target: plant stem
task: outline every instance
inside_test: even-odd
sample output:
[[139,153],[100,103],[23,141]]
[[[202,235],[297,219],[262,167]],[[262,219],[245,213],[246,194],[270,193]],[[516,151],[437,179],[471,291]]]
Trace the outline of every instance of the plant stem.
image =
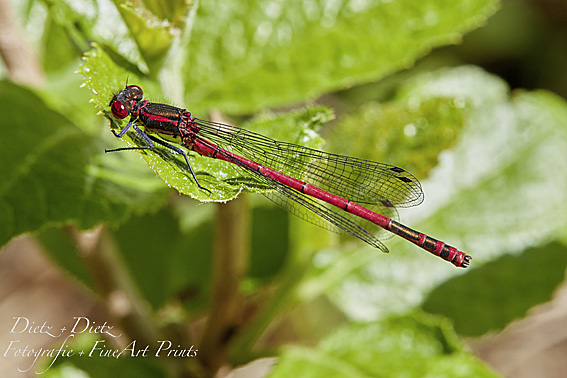
[[243,310],[243,301],[239,288],[241,280],[246,272],[248,264],[249,238],[248,232],[249,228],[249,217],[248,202],[245,195],[241,195],[239,198],[226,204],[219,204],[215,227],[216,231],[213,264],[213,285],[212,302],[210,308],[210,313],[199,349],[199,357],[210,370],[216,371],[226,363],[226,345],[232,334],[241,325]]

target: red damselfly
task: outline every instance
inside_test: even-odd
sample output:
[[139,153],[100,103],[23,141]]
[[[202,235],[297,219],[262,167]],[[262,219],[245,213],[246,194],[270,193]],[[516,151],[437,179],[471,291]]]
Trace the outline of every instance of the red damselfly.
[[203,156],[222,160],[234,164],[242,169],[243,173],[266,186],[265,196],[300,217],[320,226],[342,233],[350,234],[383,251],[389,252],[381,241],[386,233],[378,233],[380,227],[409,241],[459,267],[468,267],[471,257],[453,247],[410,228],[394,220],[397,215],[396,207],[406,207],[418,205],[424,200],[420,183],[413,175],[401,168],[367,160],[332,154],[294,144],[277,141],[250,131],[220,123],[203,120],[194,117],[186,110],[165,104],[153,103],[143,99],[143,91],[139,86],[130,85],[113,97],[109,105],[114,118],[123,119],[130,116],[129,123],[118,133],[112,130],[115,137],[122,137],[130,128],[134,129],[145,142],[146,146],[118,148],[105,152],[152,149],[158,144],[182,155],[192,177],[200,189],[207,190],[200,185],[182,146]]

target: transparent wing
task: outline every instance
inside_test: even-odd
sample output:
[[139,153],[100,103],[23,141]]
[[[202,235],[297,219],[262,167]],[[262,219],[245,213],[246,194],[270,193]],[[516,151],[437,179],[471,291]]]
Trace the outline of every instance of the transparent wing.
[[381,206],[385,209],[393,207],[406,207],[418,205],[423,201],[423,192],[419,181],[410,173],[399,167],[367,160],[333,154],[285,142],[280,142],[247,130],[219,123],[195,119],[195,125],[199,128],[198,137],[218,145],[224,149],[290,176],[306,182],[328,192],[360,204]]
[[[274,180],[261,174],[255,170],[233,161],[240,167],[259,181],[264,183],[273,190],[262,193],[266,197],[293,214],[313,224],[337,233],[350,235],[356,237],[386,253],[388,249],[381,241],[389,238],[393,235],[373,223],[312,197],[306,195],[294,189],[281,184]],[[376,211],[383,215],[396,220],[398,216],[395,207],[389,207],[381,205],[368,206],[370,210]],[[232,160],[231,156],[225,154],[221,151],[228,159]]]

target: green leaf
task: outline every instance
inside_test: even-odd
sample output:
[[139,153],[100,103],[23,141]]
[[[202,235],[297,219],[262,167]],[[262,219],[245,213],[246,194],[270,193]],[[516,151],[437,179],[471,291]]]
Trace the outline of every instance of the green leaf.
[[35,240],[40,243],[43,250],[50,257],[51,261],[55,261],[60,268],[73,278],[94,292],[98,289],[97,285],[93,278],[92,272],[89,267],[85,262],[84,254],[78,249],[77,242],[68,228],[56,226],[50,227],[45,227],[35,233]]
[[[50,0],[46,0],[45,2],[48,7],[50,19],[52,21],[64,30],[69,39],[80,49],[85,52],[88,48],[88,40],[92,40],[89,36],[90,31],[93,30],[94,25],[93,24],[94,18],[80,13],[76,7],[73,7],[71,3],[66,1]],[[59,47],[64,47],[60,45]]]
[[[72,0],[45,0],[49,10],[49,14],[55,23],[61,26],[75,45],[83,51],[88,51],[91,41],[104,46],[122,58],[126,62],[137,65],[139,69],[147,71],[147,66],[142,57],[139,50],[118,9],[104,1],[97,0],[90,2],[83,2],[80,6]],[[163,33],[162,29],[154,28],[154,33],[159,34]]]
[[[425,203],[417,209],[400,211],[403,222],[416,229],[448,243],[473,256],[471,269],[484,269],[483,265],[507,253],[522,255],[526,249],[556,240],[565,240],[567,225],[567,215],[560,203],[567,203],[567,104],[563,99],[546,92],[517,92],[510,96],[505,82],[474,67],[459,67],[417,76],[400,90],[398,97],[411,99],[448,98],[467,105],[463,110],[464,128],[455,144],[440,155],[440,163],[422,183],[425,194]],[[357,319],[376,319],[392,313],[402,313],[420,304],[437,285],[458,274],[471,275],[461,286],[486,290],[469,272],[455,268],[413,245],[395,237],[389,245],[391,253],[386,256],[377,254],[375,261],[357,270],[332,293],[333,301],[350,316]],[[452,294],[444,299],[464,310],[453,314],[456,322],[468,323],[477,321],[465,309],[470,299],[453,285]],[[548,290],[554,287],[556,278],[549,276]],[[336,258],[329,254],[328,267],[335,265]],[[495,262],[503,272],[509,270],[503,262]],[[532,306],[535,300],[526,297],[524,306]],[[501,323],[493,323],[490,327],[501,327]],[[522,312],[515,311],[516,317]]]
[[[158,17],[163,20],[170,20],[174,24],[179,24],[185,18],[186,14],[187,8],[192,5],[192,2],[185,0],[172,0],[168,1],[156,0],[142,0],[143,5],[154,14]],[[138,1],[138,6],[142,6],[141,5]]]
[[[552,295],[565,278],[565,271],[567,267],[567,247],[559,243],[552,243],[540,247],[528,249],[518,256],[506,255],[488,264],[482,269],[474,269],[468,275],[450,279],[434,290],[423,304],[423,309],[432,313],[440,314],[456,319],[455,328],[459,334],[466,336],[479,336],[490,331],[499,331],[514,320],[524,317],[528,310],[538,304],[551,300]],[[446,301],[453,296],[454,287],[459,287],[459,294],[467,301]]]
[[81,74],[84,78],[83,85],[91,90],[93,95],[92,100],[98,110],[111,119],[109,108],[109,104],[113,96],[125,87],[127,83],[132,84],[136,84],[148,91],[161,93],[157,85],[146,79],[143,79],[139,73],[137,74],[131,70],[131,66],[122,67],[120,64],[125,65],[123,61],[116,62],[117,56],[109,53],[101,45],[93,44],[93,48],[86,53],[84,59],[85,63],[79,67],[77,73]]
[[186,101],[196,110],[216,108],[233,113],[249,113],[263,108],[296,102],[315,97],[327,92],[382,78],[391,73],[410,66],[434,47],[458,42],[464,33],[479,26],[496,10],[498,2],[494,0],[475,0],[464,2],[447,2],[436,0],[408,0],[389,2],[336,3],[295,1],[282,3],[273,2],[263,3],[222,0],[202,2],[197,12],[182,77],[186,88]]
[[[252,212],[251,221],[250,254],[249,259],[248,276],[257,279],[267,279],[271,278],[277,274],[285,263],[287,254],[290,249],[289,234],[289,213],[275,205],[270,207],[266,206],[255,206]],[[259,197],[259,200],[268,201]]]
[[432,169],[438,165],[439,154],[444,150],[450,148],[455,142],[463,127],[467,111],[465,103],[456,103],[450,98],[423,97],[419,99],[415,96],[410,98],[406,97],[382,104],[376,103],[367,104],[351,115],[342,119],[339,125],[334,128],[328,137],[329,149],[339,151],[346,156],[359,156],[370,160],[386,162],[402,167],[418,177],[422,178],[426,177]]
[[[181,33],[181,30],[173,23],[153,13],[138,2],[135,4],[119,0],[114,0],[116,6],[129,30],[150,70],[156,72],[161,62],[165,59],[167,52],[173,43],[175,36]],[[176,20],[183,19],[188,8],[183,8],[172,20]],[[167,13],[171,13],[160,7],[152,7],[157,11],[165,10]],[[161,2],[167,7],[168,2]],[[168,4],[174,4],[177,2],[171,2]]]
[[[214,238],[211,223],[211,208],[204,208],[193,201],[185,204],[178,203],[182,208],[201,221],[194,220],[195,224],[183,232],[179,228],[179,224],[176,218],[167,210],[161,210],[154,214],[147,214],[142,217],[133,217],[116,230],[114,238],[119,247],[137,286],[154,309],[158,309],[173,298],[182,298],[189,308],[200,308],[207,303],[210,290],[211,259],[213,255],[211,251]],[[159,237],[146,238],[142,235],[159,235]],[[203,207],[213,206],[210,204]]]
[[270,378],[294,376],[294,372],[301,371],[301,377],[388,377],[393,375],[407,377],[441,376],[478,377],[497,377],[499,376],[470,354],[466,352],[454,333],[448,321],[437,317],[417,314],[413,316],[386,319],[380,322],[370,323],[350,324],[339,329],[321,342],[315,350],[302,347],[286,347]]
[[51,1],[49,5],[55,21],[64,28],[78,46],[85,46],[86,41],[94,41],[116,56],[123,67],[129,66],[154,78],[159,77],[164,90],[177,101],[183,101],[198,113],[216,108],[233,113],[251,113],[260,109],[302,101],[328,92],[379,79],[391,73],[408,67],[435,47],[459,42],[465,33],[481,25],[497,8],[498,0],[474,0],[450,4],[437,0],[406,0],[393,2],[339,3],[314,2],[306,4],[300,1],[259,3],[254,1],[211,1],[188,4],[181,0],[169,2],[147,1],[126,2],[114,0],[115,7],[76,7],[69,1]]
[[74,50],[70,40],[62,27],[56,23],[50,18],[46,23],[47,32],[44,36],[45,49],[50,52],[44,55],[43,62],[43,66],[47,72],[56,72],[61,69],[61,67],[72,65],[76,69],[77,52]]
[[128,182],[128,173],[121,175],[122,166],[113,167],[109,164],[113,159],[107,161],[100,159],[103,148],[96,140],[79,129],[63,116],[47,107],[40,98],[28,90],[6,82],[0,82],[0,103],[5,115],[0,122],[4,134],[0,142],[0,161],[8,162],[2,166],[3,181],[0,185],[0,245],[4,244],[16,235],[37,230],[48,225],[73,224],[82,229],[90,228],[103,221],[116,225],[126,219],[132,211],[143,211],[161,204],[164,199],[162,186],[154,180],[144,181],[143,173],[136,183]]

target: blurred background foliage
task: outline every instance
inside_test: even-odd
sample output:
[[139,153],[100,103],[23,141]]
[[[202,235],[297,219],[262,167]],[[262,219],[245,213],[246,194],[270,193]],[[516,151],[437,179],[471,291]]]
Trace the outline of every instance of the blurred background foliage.
[[[152,342],[166,336],[200,349],[197,358],[182,361],[154,358],[89,359],[77,357],[57,361],[45,376],[107,376],[109,369],[119,376],[211,376],[225,366],[237,366],[268,355],[280,357],[269,376],[344,377],[407,376],[498,376],[469,352],[460,337],[476,337],[501,330],[536,305],[548,301],[564,278],[567,261],[567,44],[567,4],[560,1],[433,0],[371,1],[242,1],[0,0],[4,35],[0,88],[1,125],[0,244],[30,231],[48,255],[124,330],[125,339]],[[403,222],[472,254],[472,267],[461,271],[401,240],[390,239],[388,255],[298,220],[259,196],[244,193],[261,191],[227,164],[193,155],[191,161],[200,182],[213,191],[209,194],[196,189],[178,157],[166,151],[104,154],[104,149],[140,143],[133,135],[117,140],[107,131],[122,124],[109,117],[108,102],[127,83],[141,85],[148,100],[186,107],[194,116],[229,122],[281,140],[404,167],[421,180],[427,200],[420,208],[399,210]],[[128,297],[129,312],[116,311],[111,298],[117,291]],[[94,342],[86,336],[75,341],[75,348]]]

